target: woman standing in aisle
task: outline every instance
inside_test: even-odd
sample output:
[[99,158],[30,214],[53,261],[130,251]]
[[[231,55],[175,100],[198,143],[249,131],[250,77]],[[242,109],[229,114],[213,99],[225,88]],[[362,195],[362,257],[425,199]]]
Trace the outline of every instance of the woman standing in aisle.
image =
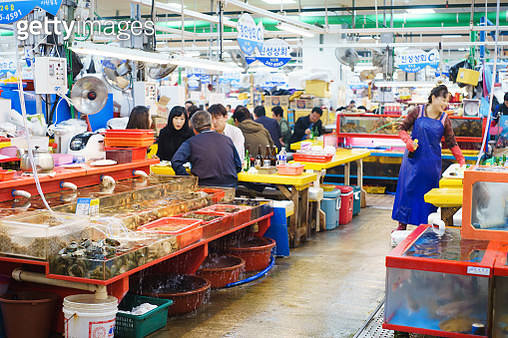
[[[399,176],[392,214],[392,218],[400,223],[397,230],[405,230],[407,224],[419,225],[427,223],[428,214],[437,211],[436,207],[424,201],[424,195],[432,189],[438,187],[441,174],[441,140],[444,135],[446,145],[450,150],[460,165],[465,164],[465,160],[455,138],[450,119],[444,111],[447,107],[449,94],[446,85],[441,85],[432,89],[427,104],[410,111],[400,126],[399,137],[405,142],[406,149],[400,169]],[[407,132],[413,127],[411,137]]]
[[162,160],[170,161],[182,143],[192,136],[193,134],[188,124],[188,120],[185,108],[181,106],[176,106],[171,109],[167,124],[160,132],[158,140],[158,147],[157,156]]

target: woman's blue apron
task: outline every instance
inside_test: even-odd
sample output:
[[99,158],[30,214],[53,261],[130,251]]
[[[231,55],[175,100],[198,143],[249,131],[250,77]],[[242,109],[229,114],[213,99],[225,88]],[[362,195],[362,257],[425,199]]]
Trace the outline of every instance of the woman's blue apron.
[[425,106],[422,106],[419,114],[413,125],[412,139],[418,139],[418,147],[414,152],[414,157],[408,158],[408,150],[405,151],[400,169],[399,176],[392,214],[392,218],[402,223],[416,225],[427,224],[427,219],[429,214],[436,211],[436,207],[428,203],[424,202],[424,195],[432,189],[438,187],[441,174],[442,161],[441,158],[441,139],[444,133],[444,122],[446,114],[442,114],[439,119],[434,119],[430,118],[425,115]]

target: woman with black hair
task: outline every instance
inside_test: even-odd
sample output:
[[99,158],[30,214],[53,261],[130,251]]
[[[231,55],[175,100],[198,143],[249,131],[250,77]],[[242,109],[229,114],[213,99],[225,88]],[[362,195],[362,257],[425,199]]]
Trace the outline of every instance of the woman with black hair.
[[[424,195],[432,189],[438,187],[441,174],[441,140],[444,135],[445,144],[451,151],[455,158],[461,165],[465,164],[465,160],[455,138],[450,119],[444,111],[448,105],[449,92],[446,86],[441,85],[432,89],[427,104],[410,111],[399,127],[399,136],[407,146],[400,169],[399,176],[392,214],[392,218],[400,223],[397,230],[405,230],[407,224],[419,225],[427,223],[428,215],[436,211],[436,207],[424,201]],[[412,128],[411,137],[407,132]]]
[[137,106],[133,108],[130,114],[129,120],[126,129],[151,129],[151,119],[148,107],[142,106]]
[[182,143],[193,135],[192,131],[188,125],[188,120],[185,108],[181,106],[176,106],[171,109],[167,124],[160,132],[158,140],[158,147],[157,156],[162,160],[170,161]]

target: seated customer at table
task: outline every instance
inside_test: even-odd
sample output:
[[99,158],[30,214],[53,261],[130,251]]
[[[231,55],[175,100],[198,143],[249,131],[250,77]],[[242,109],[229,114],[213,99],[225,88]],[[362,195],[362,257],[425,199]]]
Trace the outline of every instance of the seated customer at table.
[[193,136],[193,131],[189,128],[185,108],[181,106],[173,106],[169,115],[167,124],[160,132],[158,140],[158,147],[157,156],[162,160],[170,161],[183,142]]
[[267,145],[272,146],[273,142],[270,133],[259,123],[255,122],[251,119],[251,115],[248,109],[242,106],[238,106],[233,114],[233,118],[237,127],[241,130],[245,139],[245,148],[249,150],[249,154],[253,157],[257,156],[258,152],[258,147],[262,148],[261,149],[261,154],[263,157]]
[[300,117],[297,121],[295,125],[293,135],[291,136],[290,143],[295,143],[310,138],[312,131],[314,134],[314,136],[319,136],[323,134],[322,123],[320,119],[323,113],[322,109],[319,107],[314,107],[309,115],[304,117]]
[[241,171],[242,167],[239,156],[230,138],[211,130],[212,124],[212,119],[210,113],[203,111],[198,111],[192,116],[191,121],[192,128],[195,135],[183,143],[172,158],[172,167],[177,175],[188,175],[183,165],[187,162],[191,162],[191,173],[199,178],[199,185],[213,186],[236,187],[238,182],[237,173]]
[[283,118],[284,111],[282,107],[278,106],[273,106],[275,107],[272,107],[273,118],[277,121],[278,121],[281,131],[281,137],[280,141],[282,146],[288,148],[290,144],[291,132],[291,128],[287,120]]
[[255,122],[262,124],[269,132],[271,136],[272,140],[279,150],[281,146],[280,140],[281,136],[281,129],[277,121],[273,119],[266,116],[265,106],[257,106],[254,110],[254,114],[256,118]]
[[133,108],[130,114],[129,120],[126,129],[151,129],[151,118],[150,113],[148,108],[144,106],[137,106]]

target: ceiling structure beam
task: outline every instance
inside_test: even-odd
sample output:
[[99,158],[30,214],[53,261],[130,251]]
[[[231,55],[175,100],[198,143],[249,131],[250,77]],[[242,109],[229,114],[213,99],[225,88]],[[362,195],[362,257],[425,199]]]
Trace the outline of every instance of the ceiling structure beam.
[[[182,14],[186,17],[190,17],[201,20],[217,24],[220,22],[218,17],[191,10],[178,8],[177,6],[172,6],[168,4],[160,2],[155,2],[155,8],[168,12],[176,14]],[[148,7],[152,6],[152,0],[130,0],[130,2]],[[224,19],[223,22],[224,25],[229,27],[236,28],[237,27],[237,23],[233,21],[228,19]]]
[[314,32],[322,34],[326,33],[326,29],[310,24],[276,13],[260,8],[238,0],[220,0],[225,1],[226,5],[232,5],[243,9],[246,11],[260,15],[264,17],[270,18],[276,20],[292,25],[313,31]]

